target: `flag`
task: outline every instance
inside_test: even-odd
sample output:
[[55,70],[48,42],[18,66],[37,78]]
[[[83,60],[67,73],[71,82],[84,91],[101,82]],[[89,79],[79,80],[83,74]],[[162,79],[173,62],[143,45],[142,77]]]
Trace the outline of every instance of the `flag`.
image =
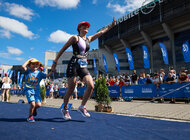
[[144,68],[150,68],[149,57],[149,55],[147,47],[144,45],[142,46],[143,50],[143,58],[144,64]]
[[1,77],[4,77],[4,69],[3,69]]
[[9,73],[9,78],[11,79],[13,74],[13,70],[12,69]]
[[97,71],[95,58],[93,58],[93,62],[94,70],[94,74],[97,75]]
[[129,64],[129,69],[132,70],[134,69],[134,66],[132,54],[130,49],[128,48],[124,49],[126,50],[126,52]]
[[105,70],[106,74],[107,72],[107,62],[105,57],[103,53],[102,55],[103,59],[103,63]]
[[22,88],[22,82],[24,75],[25,74],[21,74],[20,79],[20,88]]
[[17,85],[19,85],[20,72],[21,71],[18,71],[17,76]]
[[11,69],[8,69],[7,71],[8,77],[11,71]]
[[159,43],[160,45],[161,50],[163,58],[165,64],[169,64],[168,57],[167,50],[164,44],[163,43]]
[[183,43],[182,47],[183,57],[184,55],[184,60],[186,63],[190,62],[190,50],[188,49],[190,49],[188,40],[184,43]]
[[118,73],[120,71],[119,64],[119,62],[118,57],[116,53],[113,53],[114,58],[117,69]]

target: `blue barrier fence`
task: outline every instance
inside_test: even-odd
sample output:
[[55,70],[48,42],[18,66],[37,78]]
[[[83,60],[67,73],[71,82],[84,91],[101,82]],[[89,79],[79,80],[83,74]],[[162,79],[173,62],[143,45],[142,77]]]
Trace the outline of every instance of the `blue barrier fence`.
[[[118,86],[109,86],[108,88],[110,97],[160,97],[190,97],[190,82],[187,83],[182,83],[164,84],[160,84],[158,91],[156,85],[152,84],[146,85],[140,85],[122,86],[121,88]],[[22,95],[24,94],[23,90],[10,90],[10,94],[13,95]],[[77,88],[78,91],[77,94],[80,97],[82,97],[86,88],[87,87],[83,87],[81,88]],[[59,89],[59,96],[63,96],[66,94],[67,88],[63,88]],[[46,96],[49,96],[49,89],[47,89],[46,92]],[[0,89],[0,93],[1,95],[1,91]]]

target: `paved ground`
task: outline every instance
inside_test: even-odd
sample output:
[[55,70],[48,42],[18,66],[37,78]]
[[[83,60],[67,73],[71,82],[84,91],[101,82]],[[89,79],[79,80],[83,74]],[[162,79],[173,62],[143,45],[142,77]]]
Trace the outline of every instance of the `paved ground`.
[[[170,104],[169,102],[161,103],[151,103],[148,101],[144,101],[134,100],[133,102],[129,102],[113,101],[111,105],[113,108],[113,113],[118,114],[122,114],[134,116],[148,117],[152,118],[161,119],[166,119],[178,121],[185,121],[190,122],[190,104],[186,104],[183,102],[178,102],[174,104]],[[43,105],[45,106],[49,106],[58,108],[62,105],[63,101],[62,99],[47,99],[46,102],[47,103]],[[89,111],[94,111],[95,109],[96,102],[94,100],[90,99],[87,104],[86,107]],[[15,95],[12,95],[10,101],[11,102],[17,103],[19,100],[19,99],[23,99],[27,104],[27,101],[25,97],[19,97]],[[72,103],[74,109],[77,109],[81,102],[81,100],[71,100],[70,103]]]

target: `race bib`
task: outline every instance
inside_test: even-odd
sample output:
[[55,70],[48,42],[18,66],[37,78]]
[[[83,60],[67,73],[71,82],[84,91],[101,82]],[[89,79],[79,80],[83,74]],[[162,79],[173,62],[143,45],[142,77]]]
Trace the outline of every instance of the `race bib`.
[[78,59],[78,61],[77,61],[81,69],[82,68],[87,68],[87,66],[88,64],[86,59]]

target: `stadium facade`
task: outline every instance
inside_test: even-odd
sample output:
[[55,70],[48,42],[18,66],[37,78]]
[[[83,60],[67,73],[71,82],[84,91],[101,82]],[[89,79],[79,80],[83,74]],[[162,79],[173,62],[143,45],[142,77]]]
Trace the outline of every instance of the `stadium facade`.
[[[129,71],[129,65],[125,66],[124,63],[128,63],[125,48],[129,48],[132,53],[134,64],[134,68],[138,71],[145,71],[150,70],[148,69],[144,69],[143,56],[142,45],[147,45],[148,49],[150,61],[150,69],[153,73],[153,71],[159,71],[160,68],[163,68],[167,71],[170,67],[174,67],[178,71],[182,67],[190,68],[189,63],[184,63],[184,58],[182,52],[182,45],[185,41],[190,40],[190,0],[156,0],[147,6],[142,7],[122,17],[117,20],[117,25],[105,34],[99,38],[99,49],[109,52],[109,56],[113,56],[113,53],[117,53],[119,57],[120,67],[122,71]],[[160,47],[158,42],[162,42],[166,47],[168,53],[169,65],[164,64]],[[113,71],[117,69],[112,66],[112,64],[108,63],[109,69]]]
[[[88,56],[89,62],[88,68],[93,76],[94,74],[93,67],[93,56],[96,60],[98,73],[103,73],[105,72],[102,55],[103,54],[105,55],[107,62],[108,73],[114,75],[118,74],[115,64],[113,53],[116,53],[119,59],[120,73],[132,73],[129,69],[129,65],[125,49],[128,48],[131,50],[133,58],[134,63],[134,67],[138,72],[143,71],[148,72],[152,72],[159,71],[160,68],[163,68],[167,71],[170,67],[174,67],[178,72],[182,66],[190,69],[189,63],[185,63],[182,51],[182,45],[185,41],[190,40],[190,0],[155,0],[155,1],[132,12],[120,18],[116,21],[116,25],[110,30],[104,34],[99,38],[99,50],[90,51]],[[66,66],[73,53],[63,53],[58,62],[58,66],[56,69],[57,74],[60,73],[62,77],[65,74]],[[143,54],[142,45],[147,46],[149,54],[150,64],[150,69],[144,69]],[[166,47],[168,53],[169,65],[164,64],[160,47],[159,42],[163,43]],[[45,56],[45,67],[50,68],[51,64],[48,64],[49,60],[54,60],[56,56],[57,52],[52,52],[46,51]]]

